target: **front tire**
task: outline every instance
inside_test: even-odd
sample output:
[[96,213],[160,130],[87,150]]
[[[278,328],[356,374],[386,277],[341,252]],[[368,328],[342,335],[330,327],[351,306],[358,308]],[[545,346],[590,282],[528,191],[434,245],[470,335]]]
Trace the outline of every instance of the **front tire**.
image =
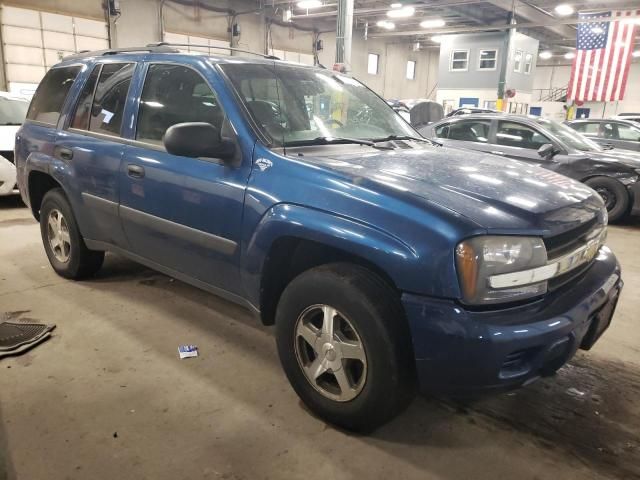
[[596,191],[602,197],[608,212],[609,222],[615,222],[622,219],[628,212],[630,200],[628,191],[623,184],[613,178],[602,176],[599,176],[588,179],[585,183]]
[[86,246],[78,227],[70,205],[62,189],[56,188],[47,192],[44,196],[40,210],[40,226],[42,239],[45,251],[52,267],[60,276],[71,279],[82,279],[93,275],[101,268],[104,258],[104,252],[89,250]]
[[391,419],[407,406],[414,393],[414,363],[408,327],[395,291],[370,270],[354,265],[337,263],[311,269],[296,277],[283,292],[276,314],[276,337],[279,355],[284,370],[293,388],[309,409],[328,422],[352,431],[368,432]]

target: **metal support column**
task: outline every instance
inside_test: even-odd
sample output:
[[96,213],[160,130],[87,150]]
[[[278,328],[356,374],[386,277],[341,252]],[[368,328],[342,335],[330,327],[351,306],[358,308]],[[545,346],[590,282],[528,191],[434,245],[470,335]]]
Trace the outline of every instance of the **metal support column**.
[[351,66],[352,35],[353,23],[354,0],[338,0],[337,22],[336,31],[336,53],[335,60],[336,64],[340,64],[346,71],[350,70]]
[[[506,77],[512,41],[516,32],[516,28],[511,28],[503,34],[505,35],[503,54],[501,56],[500,72],[498,86],[496,108],[499,110],[504,111],[506,106],[504,98],[505,97],[506,83]],[[514,12],[510,12],[510,24],[514,25],[516,23]]]

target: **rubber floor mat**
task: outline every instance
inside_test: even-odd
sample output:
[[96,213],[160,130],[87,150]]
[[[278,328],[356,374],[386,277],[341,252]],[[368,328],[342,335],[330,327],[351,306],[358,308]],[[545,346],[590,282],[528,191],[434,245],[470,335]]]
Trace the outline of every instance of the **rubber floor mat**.
[[10,355],[19,354],[40,343],[48,338],[56,325],[49,325],[33,323],[19,322],[2,322],[0,325],[0,357]]

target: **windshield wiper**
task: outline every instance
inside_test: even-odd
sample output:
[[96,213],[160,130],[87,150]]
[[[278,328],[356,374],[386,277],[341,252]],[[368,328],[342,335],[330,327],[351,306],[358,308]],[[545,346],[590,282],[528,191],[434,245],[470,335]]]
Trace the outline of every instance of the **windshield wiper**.
[[288,141],[284,143],[284,147],[291,146],[304,146],[319,145],[342,144],[350,143],[371,146],[375,146],[375,142],[370,140],[345,137],[336,137],[323,136],[312,139]]
[[436,141],[426,138],[422,137],[418,137],[407,135],[390,135],[384,138],[376,139],[372,140],[377,143],[390,141],[397,140],[410,140],[424,142],[429,143],[435,146],[442,146],[442,144]]

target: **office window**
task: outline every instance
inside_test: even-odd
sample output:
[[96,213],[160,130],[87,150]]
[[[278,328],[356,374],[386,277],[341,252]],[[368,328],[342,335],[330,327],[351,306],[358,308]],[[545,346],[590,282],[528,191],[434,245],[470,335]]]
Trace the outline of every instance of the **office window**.
[[523,56],[523,51],[519,50],[516,50],[514,56],[514,71],[517,72],[521,72],[522,70]]
[[531,73],[532,66],[533,56],[530,52],[525,55],[524,68],[524,73],[528,75],[529,74]]
[[89,130],[93,132],[115,135],[119,136],[122,123],[127,96],[132,76],[135,69],[135,64],[131,63],[109,63],[103,65],[95,92],[89,119]]
[[379,61],[379,55],[377,54],[369,53],[368,56],[368,63],[367,72],[372,75],[377,75],[378,73]]
[[450,67],[450,71],[468,71],[468,64],[469,50],[453,50],[451,54]]
[[415,61],[409,60],[408,62],[407,60],[406,73],[406,78],[411,80],[415,79],[415,75],[416,63]]
[[495,70],[497,62],[497,50],[493,49],[489,50],[483,49],[479,51],[479,61],[478,70]]

